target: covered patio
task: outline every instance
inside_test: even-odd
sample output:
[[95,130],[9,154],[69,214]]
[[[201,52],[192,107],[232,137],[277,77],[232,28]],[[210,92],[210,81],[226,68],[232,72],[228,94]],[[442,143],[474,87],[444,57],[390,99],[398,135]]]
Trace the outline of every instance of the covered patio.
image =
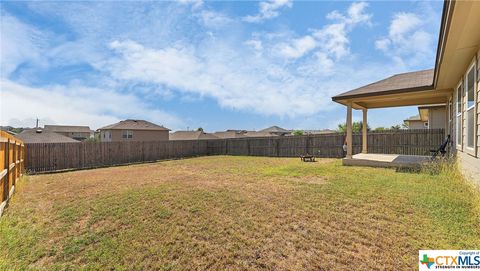
[[[347,147],[346,156],[343,160],[343,165],[371,166],[380,167],[418,167],[422,164],[428,161],[429,156],[419,156],[395,154],[372,154],[368,153],[367,136],[367,125],[363,125],[362,130],[362,144],[361,153],[353,155],[352,109],[362,110],[363,116],[362,124],[368,124],[368,109],[410,106],[448,104],[448,99],[451,95],[452,89],[438,90],[433,87],[434,69],[398,74],[365,86],[334,96],[332,100],[347,107],[346,122],[346,143]],[[448,122],[445,122],[445,129],[447,129]]]

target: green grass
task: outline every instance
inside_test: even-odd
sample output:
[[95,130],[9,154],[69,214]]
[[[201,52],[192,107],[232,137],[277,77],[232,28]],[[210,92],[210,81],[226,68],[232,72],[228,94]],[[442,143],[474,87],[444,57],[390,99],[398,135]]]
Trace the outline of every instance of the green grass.
[[33,176],[23,179],[15,196],[0,221],[0,270],[96,270],[100,269],[133,270],[342,270],[350,268],[360,270],[383,269],[417,269],[418,249],[480,249],[480,197],[478,192],[450,168],[440,170],[438,176],[427,171],[419,173],[404,173],[393,170],[342,166],[340,160],[322,159],[316,163],[301,163],[298,159],[216,156],[139,165]]

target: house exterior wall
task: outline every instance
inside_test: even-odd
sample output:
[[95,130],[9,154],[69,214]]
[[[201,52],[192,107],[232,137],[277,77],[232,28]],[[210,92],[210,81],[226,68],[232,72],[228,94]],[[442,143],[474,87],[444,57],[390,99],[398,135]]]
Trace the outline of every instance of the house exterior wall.
[[[169,130],[162,131],[140,130],[128,130],[132,132],[132,138],[123,138],[123,130],[102,130],[100,136],[101,142],[108,142],[113,141],[111,142],[128,141],[158,141],[169,140]],[[110,136],[111,133],[111,138]]]
[[476,99],[477,103],[476,110],[476,123],[477,127],[476,132],[477,132],[476,137],[477,135],[476,146],[476,157],[479,158],[480,156],[480,48],[477,54],[476,60],[477,66],[476,65],[477,71],[477,80],[476,84],[477,88],[476,93]]
[[[474,109],[474,149],[466,148],[467,136],[467,127],[468,123],[467,116],[467,109],[465,105],[467,98],[465,94],[465,88],[463,88],[462,107],[461,111],[462,113],[461,120],[461,130],[462,132],[460,145],[458,145],[456,140],[457,118],[456,108],[457,104],[457,89],[454,90],[451,99],[453,108],[449,113],[452,120],[450,126],[450,132],[452,136],[453,148],[456,152],[460,167],[465,176],[474,182],[475,184],[480,186],[480,121],[479,123],[480,115],[480,69],[480,49],[473,59],[476,64],[476,81],[474,85],[475,89],[474,89],[476,105]],[[470,63],[464,69],[463,77],[459,79],[459,83],[461,79],[465,84],[465,76],[472,63]]]
[[446,108],[432,108],[430,109],[429,110],[429,115],[428,128],[431,129],[436,129],[440,128],[444,130],[447,119],[446,121]]
[[424,124],[427,122],[421,121],[408,121],[408,129],[425,129],[429,128]]

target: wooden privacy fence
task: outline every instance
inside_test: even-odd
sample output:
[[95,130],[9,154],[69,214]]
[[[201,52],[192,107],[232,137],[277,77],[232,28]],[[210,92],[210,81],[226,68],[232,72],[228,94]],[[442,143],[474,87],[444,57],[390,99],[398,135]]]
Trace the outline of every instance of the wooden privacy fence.
[[24,169],[24,160],[25,148],[23,142],[15,138],[9,134],[3,131],[0,131],[0,196],[1,200],[0,207],[0,217],[2,214],[4,209],[7,205],[9,200],[13,194],[18,179],[23,175]]
[[[341,133],[298,136],[274,137],[252,138],[241,138],[217,140],[209,140],[208,147],[208,155],[244,155],[261,156],[284,157],[297,157],[307,153],[318,157],[331,158],[339,158],[344,156],[342,147],[345,140],[345,135]],[[375,132],[369,132],[367,138],[368,153],[398,154],[411,155],[428,155],[430,149],[434,149],[439,147],[445,139],[444,129],[422,129],[418,130],[402,130]],[[354,133],[353,138],[353,150],[354,154],[362,152],[362,133]]]
[[135,163],[198,156],[207,154],[207,141],[177,141],[113,142],[92,142],[70,143],[36,143],[26,144],[27,148],[26,157],[26,168],[28,173],[46,172],[70,169],[74,169],[91,168]]
[[[91,168],[115,165],[206,155],[239,155],[281,157],[297,157],[307,153],[323,158],[339,158],[344,156],[342,147],[346,136],[340,133],[301,136],[270,137],[201,140],[167,141],[135,142],[101,142],[65,143],[40,143],[26,144],[26,168],[29,173],[45,172],[72,169]],[[443,129],[424,129],[420,130],[404,130],[380,132],[368,132],[368,153],[374,153],[416,155],[426,155],[430,150],[438,147],[443,141],[445,137]],[[353,135],[353,153],[360,153],[362,138],[360,133]]]

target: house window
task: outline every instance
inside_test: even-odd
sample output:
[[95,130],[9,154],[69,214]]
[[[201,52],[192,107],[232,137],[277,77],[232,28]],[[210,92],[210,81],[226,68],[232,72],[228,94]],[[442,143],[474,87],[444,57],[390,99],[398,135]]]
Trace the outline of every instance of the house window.
[[475,102],[475,65],[472,65],[468,71],[466,75],[465,82],[465,91],[466,105],[465,103],[466,111],[466,140],[466,144],[468,148],[474,148],[474,132]]
[[130,139],[133,138],[133,131],[129,130],[123,130],[122,133],[122,138],[126,139]]
[[456,90],[456,141],[457,145],[461,145],[462,143],[462,102],[463,84],[461,81]]
[[428,122],[424,122],[424,127],[427,128],[428,128]]

